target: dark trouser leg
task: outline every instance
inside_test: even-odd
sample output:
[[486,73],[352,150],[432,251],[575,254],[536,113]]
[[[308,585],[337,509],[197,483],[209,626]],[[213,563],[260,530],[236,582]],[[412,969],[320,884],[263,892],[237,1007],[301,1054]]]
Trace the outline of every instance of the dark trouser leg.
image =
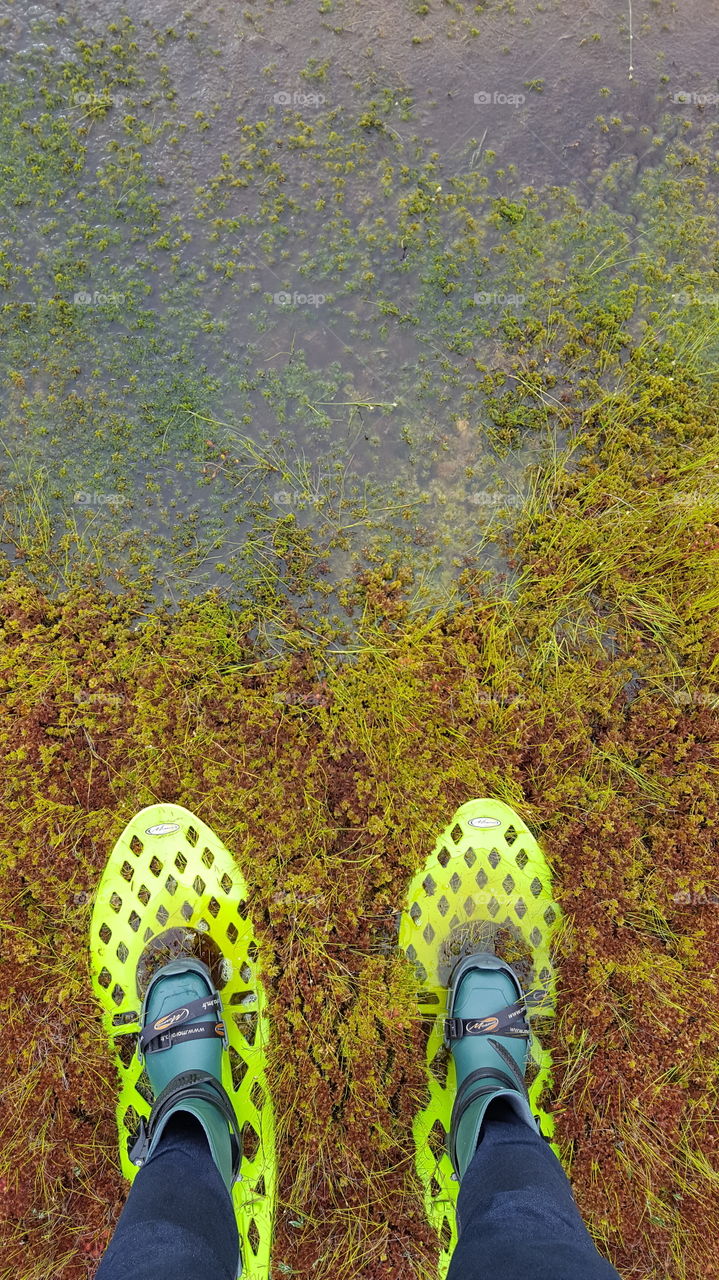
[[178,1113],[170,1119],[153,1156],[137,1173],[113,1236],[96,1272],[95,1280],[198,1280],[236,1280],[239,1270],[239,1239],[230,1195],[213,1160],[204,1130],[195,1118],[185,1113]]
[[580,1215],[569,1182],[557,1157],[540,1135],[516,1115],[505,1101],[497,1098],[487,1108],[478,1147],[462,1181],[457,1202],[458,1242],[450,1263],[447,1280],[579,1280],[621,1280],[616,1270],[600,1255]]

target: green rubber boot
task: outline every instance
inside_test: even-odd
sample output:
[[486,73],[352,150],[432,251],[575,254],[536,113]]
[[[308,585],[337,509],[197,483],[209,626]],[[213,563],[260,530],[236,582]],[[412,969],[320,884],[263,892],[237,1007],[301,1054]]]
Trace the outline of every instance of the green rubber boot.
[[524,1077],[528,1055],[530,1033],[524,1011],[527,1001],[518,979],[509,965],[492,953],[479,952],[460,960],[450,978],[444,1041],[453,1054],[456,1071],[457,1087],[447,1139],[447,1150],[456,1178],[460,1183],[476,1151],[483,1119],[491,1100],[504,1097],[517,1115],[549,1141],[541,1130],[539,1118],[532,1112]]
[[193,958],[183,958],[168,963],[154,975],[148,986],[142,1006],[137,1052],[145,1067],[155,1100],[147,1123],[142,1118],[139,1131],[129,1151],[130,1160],[137,1165],[146,1164],[152,1156],[171,1116],[181,1112],[189,1113],[200,1122],[208,1140],[212,1156],[228,1189],[237,1177],[242,1157],[241,1133],[231,1101],[221,1082],[222,1054],[228,1044],[220,999],[206,964]]

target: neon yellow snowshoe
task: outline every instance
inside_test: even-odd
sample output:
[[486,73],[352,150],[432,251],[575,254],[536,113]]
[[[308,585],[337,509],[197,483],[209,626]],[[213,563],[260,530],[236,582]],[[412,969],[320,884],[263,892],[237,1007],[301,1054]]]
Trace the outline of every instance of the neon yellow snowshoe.
[[[562,916],[552,897],[550,872],[536,840],[520,817],[501,800],[471,800],[459,807],[409,887],[405,906],[399,914],[398,945],[415,968],[419,1011],[427,1029],[426,1055],[430,1100],[413,1122],[417,1174],[424,1186],[426,1214],[440,1237],[439,1278],[444,1280],[457,1242],[456,1203],[461,1179],[473,1155],[485,1110],[495,1095],[505,1094],[514,1110],[549,1141],[554,1131],[553,1119],[536,1104],[551,1080],[551,1058],[539,1043],[525,1015],[546,1019],[554,1014],[555,980],[550,946]],[[527,1087],[524,1082],[525,1067],[534,1076]]]
[[257,970],[258,951],[248,913],[246,883],[226,848],[208,826],[180,805],[160,803],[144,808],[126,825],[111,854],[97,890],[90,935],[92,981],[121,1080],[117,1112],[121,1170],[130,1182],[153,1150],[173,1109],[189,1110],[204,1126],[215,1161],[232,1196],[240,1240],[242,1280],[266,1280],[270,1273],[270,1255],[276,1191],[274,1116],[265,1076],[268,1023],[265,992]]

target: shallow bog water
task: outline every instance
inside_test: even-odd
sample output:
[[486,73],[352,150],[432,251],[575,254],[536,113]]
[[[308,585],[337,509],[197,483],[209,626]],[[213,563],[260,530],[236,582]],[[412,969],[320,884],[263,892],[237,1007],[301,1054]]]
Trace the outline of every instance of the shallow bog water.
[[[650,322],[661,335],[680,323],[710,329],[717,315],[715,155],[719,92],[712,52],[719,22],[696,4],[572,5],[352,5],[325,0],[250,8],[157,6],[82,4],[64,13],[33,5],[4,15],[4,304],[1,315],[3,549],[59,588],[80,570],[114,588],[140,575],[160,603],[215,585],[273,604],[287,594],[326,610],[326,593],[368,560],[399,546],[412,561],[427,598],[444,596],[467,558],[496,574],[507,571],[496,537],[531,491],[529,469],[572,440],[581,418],[577,386],[587,370],[614,385],[623,359],[612,317],[636,341]],[[581,327],[591,327],[602,350],[567,359],[567,343]]]

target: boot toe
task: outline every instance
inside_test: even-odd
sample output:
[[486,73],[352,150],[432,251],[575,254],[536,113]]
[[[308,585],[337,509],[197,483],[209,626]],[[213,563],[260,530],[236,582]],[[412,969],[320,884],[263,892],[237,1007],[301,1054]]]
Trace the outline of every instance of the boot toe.
[[[193,961],[193,968],[183,966],[183,962],[173,961],[154,976],[146,1005],[145,1026],[190,1002],[212,995],[215,989],[208,971],[204,965],[199,970],[199,962]],[[155,1098],[175,1075],[188,1070],[205,1070],[221,1081],[222,1053],[222,1039],[201,1039],[174,1045],[170,1048],[146,1054],[144,1064]],[[186,1025],[194,1025],[203,1022],[216,1022],[221,1015],[216,1009],[207,1014],[193,1019]]]

